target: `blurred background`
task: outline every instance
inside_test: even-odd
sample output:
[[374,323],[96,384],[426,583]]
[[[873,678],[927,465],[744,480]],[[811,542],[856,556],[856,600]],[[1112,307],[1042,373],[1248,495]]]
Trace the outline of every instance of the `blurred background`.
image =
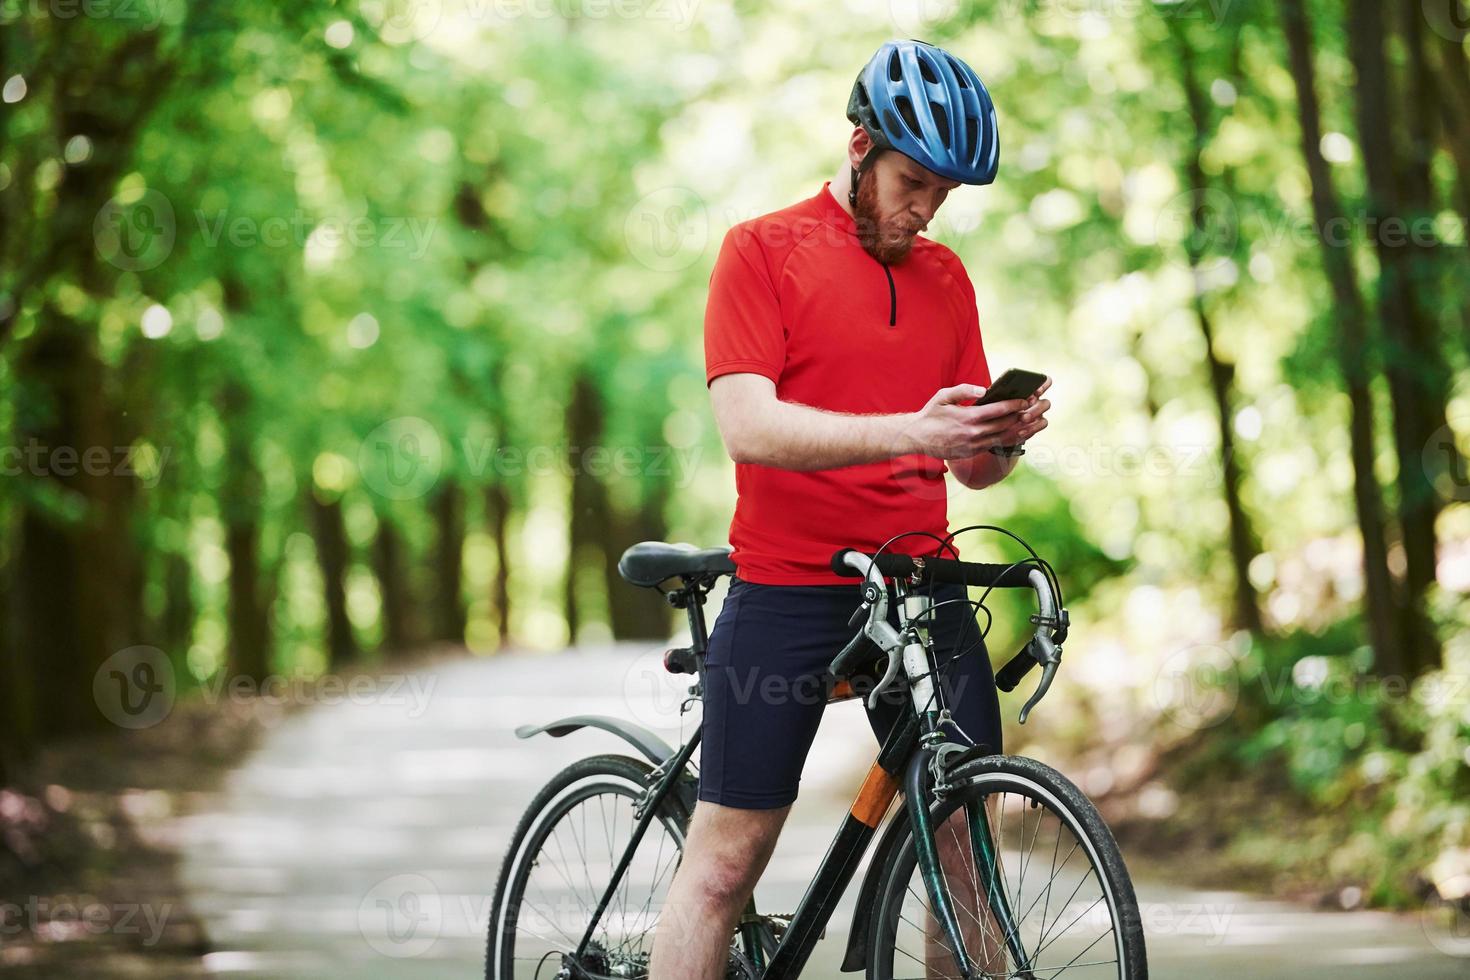
[[[985,4],[945,0],[302,0],[289,4],[170,0],[0,0],[0,971],[23,975],[475,976],[494,871],[518,813],[561,760],[616,746],[593,734],[517,743],[513,725],[596,709],[687,736],[694,719],[656,665],[683,616],[617,578],[616,558],[639,539],[725,544],[735,488],[703,385],[703,297],[721,237],[731,225],[813,195],[843,160],[852,77],[884,39],[915,36],[948,47],[975,67],[995,96],[1003,142],[999,180],[953,193],[930,228],[969,268],[992,371],[1021,366],[1053,376],[1051,423],[1009,481],[979,493],[950,484],[951,525],[992,522],[1020,533],[1059,569],[1074,623],[1058,687],[1023,729],[1014,722],[1024,691],[1005,699],[1008,748],[1055,763],[1101,804],[1140,880],[1161,975],[1461,977],[1470,961],[1470,343],[1470,61],[1464,0],[1007,0]],[[806,783],[770,887],[794,903],[872,752],[859,708],[833,708],[816,751],[834,773]],[[1008,657],[1026,632],[1025,607],[997,600],[991,652]],[[405,894],[430,918],[434,936],[392,927]],[[971,558],[1015,554],[973,539]]]

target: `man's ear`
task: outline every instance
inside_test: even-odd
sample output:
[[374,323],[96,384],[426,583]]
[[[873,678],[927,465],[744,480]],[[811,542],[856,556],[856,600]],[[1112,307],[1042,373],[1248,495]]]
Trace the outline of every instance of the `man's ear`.
[[862,126],[856,126],[849,139],[849,159],[851,167],[858,167],[864,158],[873,146],[872,138]]

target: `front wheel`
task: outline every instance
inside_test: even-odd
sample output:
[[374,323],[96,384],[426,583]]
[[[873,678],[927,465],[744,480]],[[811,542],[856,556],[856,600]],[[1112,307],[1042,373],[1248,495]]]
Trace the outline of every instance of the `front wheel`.
[[[951,780],[963,789],[929,805],[941,862],[941,883],[959,920],[967,959],[974,977],[1036,980],[1147,980],[1147,967],[1143,932],[1135,894],[1115,840],[1091,802],[1063,775],[1037,761],[1017,756],[989,756],[961,766]],[[929,893],[918,866],[910,829],[890,855],[872,915],[867,970],[869,980],[957,978],[961,975],[950,941],[930,911]]]

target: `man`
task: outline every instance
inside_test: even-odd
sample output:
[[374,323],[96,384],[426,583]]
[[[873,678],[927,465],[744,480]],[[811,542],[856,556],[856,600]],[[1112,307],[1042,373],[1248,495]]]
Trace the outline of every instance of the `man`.
[[[716,422],[736,466],[738,501],[730,532],[737,573],[709,638],[698,805],[655,938],[649,980],[714,980],[724,978],[731,932],[775,846],[825,705],[821,698],[803,695],[854,631],[846,624],[857,603],[855,584],[832,573],[829,558],[841,546],[873,551],[903,532],[947,533],[945,466],[968,488],[983,489],[1012,473],[1023,444],[1047,425],[1045,387],[1029,399],[973,407],[990,383],[971,281],[951,250],[920,236],[951,189],[995,179],[999,139],[989,94],[976,74],[956,57],[920,41],[885,43],[858,76],[849,103],[848,163],[812,198],[730,229],[712,274],[705,324],[707,375]],[[935,650],[953,649],[941,679],[954,720],[966,738],[1002,750],[999,711],[991,668],[968,607],[952,603],[934,626]],[[904,691],[868,714],[880,741],[906,709]],[[888,550],[934,555],[936,539],[914,535],[894,541]]]

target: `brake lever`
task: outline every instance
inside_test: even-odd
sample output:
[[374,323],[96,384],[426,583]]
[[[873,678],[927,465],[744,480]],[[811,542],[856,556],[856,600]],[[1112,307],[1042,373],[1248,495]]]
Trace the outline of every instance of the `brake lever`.
[[1040,651],[1032,652],[1035,659],[1043,668],[1043,675],[1036,689],[1021,710],[1019,717],[1019,724],[1025,724],[1031,711],[1047,693],[1061,660],[1061,648],[1044,636],[1036,636],[1028,647],[1034,646],[1040,647]]
[[870,693],[867,703],[869,710],[875,709],[878,703],[878,699],[882,692],[888,688],[894,682],[902,662],[902,657],[895,652],[887,654],[886,668],[883,676]]

